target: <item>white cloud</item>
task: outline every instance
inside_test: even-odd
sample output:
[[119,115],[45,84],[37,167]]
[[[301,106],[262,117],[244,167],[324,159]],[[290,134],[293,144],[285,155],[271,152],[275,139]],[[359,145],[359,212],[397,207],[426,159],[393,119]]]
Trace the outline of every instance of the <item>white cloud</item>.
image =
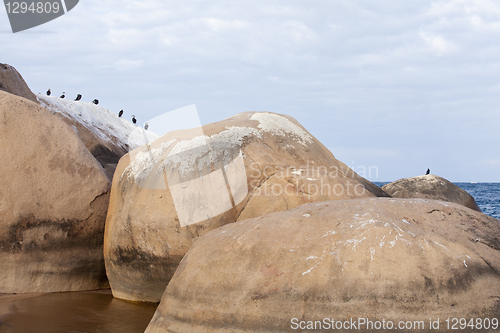
[[136,60],[122,59],[112,64],[111,66],[120,71],[124,71],[136,69],[142,67],[145,61],[146,60]]
[[450,1],[440,1],[431,3],[431,4],[426,14],[434,16],[441,16],[460,13],[465,10],[465,4],[468,0],[452,0]]
[[498,159],[485,159],[480,162],[486,164],[490,166],[500,167],[500,158]]
[[231,20],[233,21],[219,19],[211,17],[210,18],[206,18],[205,21],[208,27],[214,31],[218,31],[234,29],[239,29],[248,27],[248,23],[241,20]]
[[426,14],[432,17],[437,17],[442,19],[447,18],[451,18],[457,21],[459,20],[465,23],[469,23],[474,27],[478,29],[490,29],[497,30],[500,26],[500,4],[498,1],[482,0],[453,0],[451,1],[441,1],[432,4]]
[[420,36],[426,43],[436,55],[441,56],[449,54],[456,50],[456,46],[451,42],[440,36],[424,32],[420,32]]
[[477,15],[474,15],[469,18],[470,22],[473,27],[479,30],[485,31],[490,30],[497,33],[500,29],[500,20],[496,20],[492,22],[485,21],[481,16]]
[[470,0],[468,1],[464,1],[465,5],[464,4],[465,11],[469,14],[479,14],[487,16],[492,17],[496,16],[497,20],[500,15],[500,4],[498,1],[484,0]]
[[302,22],[298,21],[290,21],[286,23],[284,28],[290,35],[293,41],[296,43],[311,42],[316,40],[316,35],[314,31]]

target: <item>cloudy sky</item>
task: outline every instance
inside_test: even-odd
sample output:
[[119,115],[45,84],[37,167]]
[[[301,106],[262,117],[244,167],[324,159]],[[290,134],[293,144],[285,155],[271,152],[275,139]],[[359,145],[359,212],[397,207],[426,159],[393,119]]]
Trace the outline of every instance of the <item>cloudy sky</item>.
[[140,122],[186,105],[195,104],[203,124],[217,121],[243,111],[270,111],[292,115],[331,150],[336,157],[372,181],[389,181],[423,174],[427,169],[452,181],[500,182],[500,1],[482,0],[420,1],[383,0],[331,0],[173,1],[81,0],[74,9],[58,19],[24,32],[12,34],[5,9],[0,9],[0,61],[15,66],[34,92],[45,92],[49,87],[57,96],[64,91],[69,98],[81,93],[86,101],[98,98],[102,106],[114,112],[125,109],[125,118],[135,114]]

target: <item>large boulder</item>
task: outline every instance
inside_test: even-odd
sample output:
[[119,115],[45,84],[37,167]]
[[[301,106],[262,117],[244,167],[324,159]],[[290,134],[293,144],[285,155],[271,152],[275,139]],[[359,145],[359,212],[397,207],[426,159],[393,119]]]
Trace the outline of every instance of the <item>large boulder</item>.
[[0,293],[19,293],[87,290],[109,286],[106,278],[102,250],[105,219],[109,200],[110,183],[101,167],[77,136],[72,128],[43,108],[24,98],[0,91],[0,155],[2,159],[0,166]]
[[316,139],[291,117],[265,112],[246,112],[199,129],[171,132],[147,145],[130,152],[121,159],[114,176],[106,225],[104,252],[107,273],[115,297],[129,300],[158,302],[167,284],[185,253],[196,239],[208,231],[229,223],[295,207],[309,202],[382,196],[388,196],[376,186],[358,175],[338,160]]
[[7,64],[0,63],[0,91],[4,91],[18,96],[26,98],[36,103],[38,103],[37,99],[24,80],[18,71],[14,67]]
[[289,210],[231,224],[212,231],[199,238],[185,255],[167,288],[146,333],[173,332],[282,332],[303,329],[319,332],[332,329],[357,330],[368,332],[389,331],[400,328],[422,332],[434,332],[429,323],[440,318],[441,332],[446,326],[445,318],[498,318],[500,307],[500,221],[457,204],[423,199],[368,198],[364,199],[311,203]]
[[[139,147],[143,142],[142,133],[136,133],[137,126],[102,107],[89,102],[79,101],[74,101],[70,99],[64,99],[38,94],[37,97],[41,105],[72,127],[78,136],[104,169],[110,181],[112,179],[119,159],[129,151]],[[150,141],[155,139],[159,136],[149,131],[144,131]]]
[[402,179],[385,185],[381,188],[393,198],[422,198],[440,200],[457,203],[480,212],[481,210],[472,196],[464,190],[447,180],[441,177],[431,174]]

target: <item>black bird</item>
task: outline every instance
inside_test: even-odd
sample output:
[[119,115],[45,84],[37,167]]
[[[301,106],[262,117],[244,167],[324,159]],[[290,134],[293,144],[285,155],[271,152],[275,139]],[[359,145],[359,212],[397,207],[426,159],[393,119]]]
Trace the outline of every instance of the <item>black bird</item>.
[[75,100],[76,101],[81,101],[79,100],[83,97],[82,96],[81,94],[78,94]]
[[430,173],[430,169],[428,169],[427,168],[426,175],[429,175]]
[[65,92],[63,92],[63,94],[59,97],[62,99],[66,98],[65,97]]
[[133,124],[136,124],[137,121],[134,115],[132,115],[132,120]]
[[119,118],[120,117],[122,116],[124,111],[122,110],[120,110],[118,114]]
[[96,99],[95,99],[91,102],[96,105],[100,102]]
[[147,122],[146,122],[144,126],[144,129],[147,130],[148,130],[149,126]]
[[51,91],[49,88],[46,93],[48,97],[49,96],[51,95]]

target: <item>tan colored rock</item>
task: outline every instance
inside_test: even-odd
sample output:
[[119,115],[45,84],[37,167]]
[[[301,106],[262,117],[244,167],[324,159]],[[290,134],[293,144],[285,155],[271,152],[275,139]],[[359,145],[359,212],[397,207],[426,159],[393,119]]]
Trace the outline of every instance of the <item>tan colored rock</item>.
[[0,63],[0,91],[4,91],[18,96],[26,98],[36,103],[38,103],[37,99],[24,80],[18,71],[12,66],[5,64]]
[[[423,199],[369,198],[365,199],[311,203],[293,209],[235,223],[214,230],[199,238],[185,255],[167,288],[146,333],[175,332],[203,333],[218,332],[284,332],[299,331],[297,324],[307,328],[308,322],[328,320],[347,321],[367,318],[374,322],[391,321],[397,330],[400,321],[423,321],[425,326],[415,332],[435,332],[429,328],[429,318],[440,319],[442,332],[447,318],[497,318],[500,310],[500,221],[457,204]],[[365,325],[356,327],[363,332],[390,331],[370,329]],[[331,329],[326,326],[317,326],[314,332]],[[350,325],[345,331],[355,330]]]
[[115,297],[138,301],[159,301],[166,285],[175,271],[179,262],[195,240],[208,231],[229,223],[295,207],[309,202],[381,196],[388,196],[375,185],[359,176],[337,159],[316,139],[291,117],[265,112],[246,112],[213,124],[203,126],[203,132],[198,129],[170,133],[124,156],[120,161],[114,176],[106,225],[104,252],[108,277]]
[[110,183],[101,167],[79,139],[72,128],[43,108],[24,98],[0,91],[0,155],[2,159],[0,166],[0,293],[16,293],[70,291],[96,289],[107,286],[102,251],[105,218],[109,199]]
[[422,198],[440,200],[457,203],[480,212],[481,210],[472,196],[467,192],[456,185],[445,179],[435,175],[430,174],[409,178],[401,179],[395,182],[390,183],[383,186],[382,189],[393,198]]

